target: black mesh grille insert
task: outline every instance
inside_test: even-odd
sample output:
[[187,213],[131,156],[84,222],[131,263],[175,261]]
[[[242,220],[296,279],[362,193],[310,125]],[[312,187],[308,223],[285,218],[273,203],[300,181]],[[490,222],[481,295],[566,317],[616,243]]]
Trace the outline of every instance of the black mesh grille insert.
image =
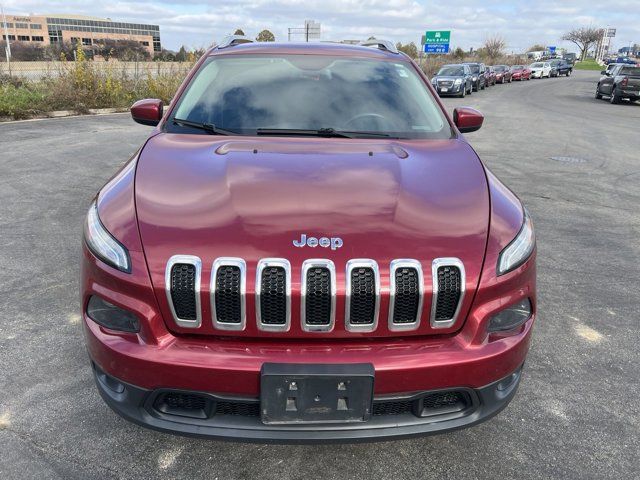
[[331,318],[331,283],[330,270],[325,267],[312,267],[307,271],[306,278],[306,290],[305,309],[306,323],[310,325],[329,325]]
[[351,270],[351,294],[349,314],[351,323],[366,325],[374,322],[376,300],[375,285],[375,274],[373,268],[367,267],[357,267]]
[[402,267],[395,270],[395,294],[393,314],[393,323],[403,324],[415,322],[417,316],[420,298],[418,270],[412,267]]
[[236,402],[232,401],[218,401],[216,404],[216,415],[227,415],[251,417],[256,417],[260,415],[260,408],[259,403]]
[[456,408],[467,404],[466,397],[461,392],[453,391],[449,391],[445,392],[438,392],[425,396],[423,402],[423,408],[427,410],[434,410],[447,409],[455,407]]
[[171,297],[176,314],[179,319],[190,320],[197,320],[195,288],[196,274],[196,267],[191,264],[181,264],[179,263],[172,266],[171,273],[171,282],[170,287]]
[[203,410],[206,406],[206,398],[200,395],[195,394],[177,393],[169,393],[164,396],[163,401],[167,406],[173,409],[198,410]]
[[283,267],[274,266],[267,267],[262,271],[260,304],[261,320],[262,324],[277,325],[284,325],[286,322],[287,310],[286,287],[286,273]]
[[450,320],[454,317],[461,295],[461,280],[460,269],[455,266],[443,266],[438,268],[437,274],[438,290],[436,306],[435,319],[439,321]]
[[225,265],[218,268],[216,275],[215,306],[217,321],[221,323],[231,323],[236,324],[241,323],[241,272],[238,266]]
[[399,415],[408,413],[412,412],[413,405],[413,401],[408,400],[406,401],[398,401],[378,402],[374,402],[373,407],[373,416],[390,415]]

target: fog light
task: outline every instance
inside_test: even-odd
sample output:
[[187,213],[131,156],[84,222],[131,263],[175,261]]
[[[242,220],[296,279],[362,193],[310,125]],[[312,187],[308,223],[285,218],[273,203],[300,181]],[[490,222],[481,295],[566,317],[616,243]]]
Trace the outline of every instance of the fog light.
[[488,332],[494,332],[512,330],[527,321],[531,316],[531,305],[530,300],[527,298],[501,311],[492,317],[489,323]]
[[518,370],[500,381],[497,386],[497,390],[502,392],[508,389],[513,385],[514,385],[520,376],[521,372],[521,369],[518,369]]
[[106,301],[96,295],[90,297],[87,308],[87,315],[95,322],[107,328],[120,331],[131,332],[139,332],[139,319],[131,312],[120,308]]

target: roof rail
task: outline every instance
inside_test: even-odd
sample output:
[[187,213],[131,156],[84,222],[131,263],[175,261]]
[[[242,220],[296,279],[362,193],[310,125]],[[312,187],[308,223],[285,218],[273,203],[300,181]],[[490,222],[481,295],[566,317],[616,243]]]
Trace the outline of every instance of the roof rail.
[[222,41],[217,47],[219,49],[230,47],[245,43],[251,43],[255,42],[250,38],[242,35],[230,35],[225,37]]
[[399,54],[398,50],[394,44],[390,40],[376,39],[375,38],[360,42],[361,46],[373,47],[390,52],[390,53]]

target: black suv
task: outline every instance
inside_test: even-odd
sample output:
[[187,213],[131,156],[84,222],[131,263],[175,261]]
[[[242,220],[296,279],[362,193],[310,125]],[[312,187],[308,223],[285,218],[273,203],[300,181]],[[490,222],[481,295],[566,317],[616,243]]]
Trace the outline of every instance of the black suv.
[[574,66],[563,59],[555,59],[549,61],[553,70],[554,68],[557,74],[553,76],[559,76],[563,75],[570,76],[572,73],[573,67]]
[[465,63],[469,68],[472,75],[473,91],[477,91],[482,90],[487,86],[486,78],[485,74],[487,69],[484,63]]

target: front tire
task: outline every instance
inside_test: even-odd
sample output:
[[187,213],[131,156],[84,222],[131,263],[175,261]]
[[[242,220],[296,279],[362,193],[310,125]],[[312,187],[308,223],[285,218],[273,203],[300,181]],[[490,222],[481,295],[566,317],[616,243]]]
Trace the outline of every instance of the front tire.
[[572,72],[572,70],[568,70],[566,74],[567,77],[571,76]]
[[599,90],[599,83],[596,87],[595,98],[599,100],[602,99],[602,95]]
[[466,92],[466,86],[464,86],[461,91],[458,95],[459,98],[465,98]]

